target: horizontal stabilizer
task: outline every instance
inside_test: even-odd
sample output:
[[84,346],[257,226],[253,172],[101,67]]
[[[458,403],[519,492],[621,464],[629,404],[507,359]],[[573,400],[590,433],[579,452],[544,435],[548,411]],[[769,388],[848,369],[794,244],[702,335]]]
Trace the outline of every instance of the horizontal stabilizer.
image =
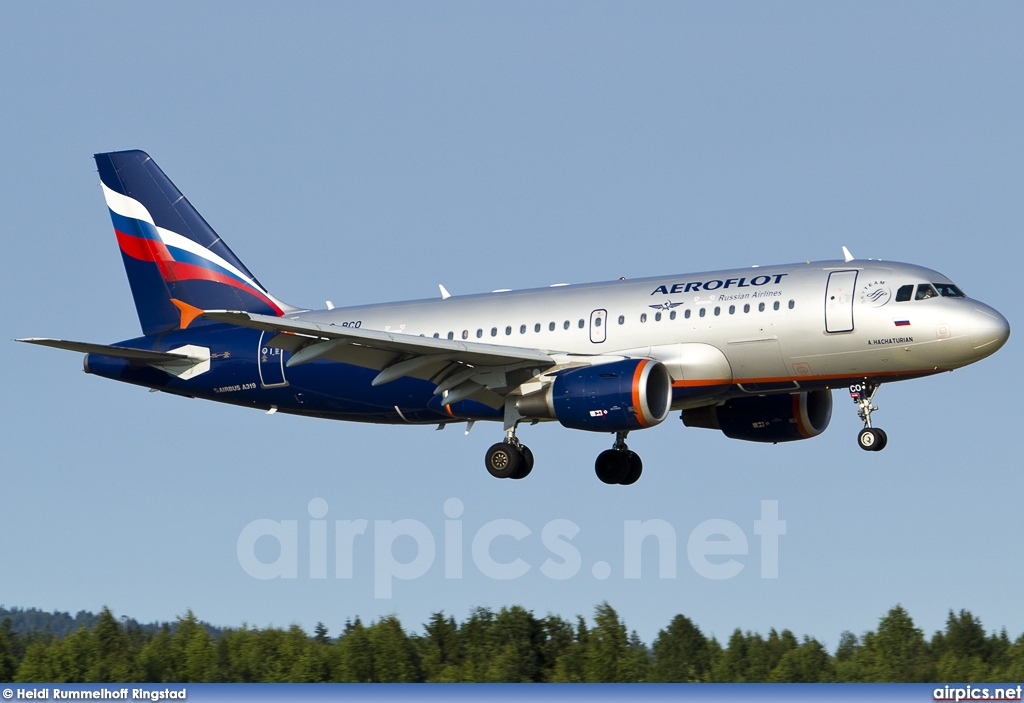
[[[23,338],[16,341],[89,354],[97,354],[145,364],[161,364],[193,361],[192,357],[188,354],[142,350],[132,348],[46,338]],[[194,361],[202,361],[198,358]]]

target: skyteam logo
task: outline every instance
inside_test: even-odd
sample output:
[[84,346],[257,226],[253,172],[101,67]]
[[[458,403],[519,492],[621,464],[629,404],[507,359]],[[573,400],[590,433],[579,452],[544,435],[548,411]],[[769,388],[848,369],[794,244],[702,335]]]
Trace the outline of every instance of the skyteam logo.
[[861,303],[874,307],[880,307],[886,304],[891,299],[892,295],[891,290],[884,280],[875,280],[867,284],[861,289],[860,296]]

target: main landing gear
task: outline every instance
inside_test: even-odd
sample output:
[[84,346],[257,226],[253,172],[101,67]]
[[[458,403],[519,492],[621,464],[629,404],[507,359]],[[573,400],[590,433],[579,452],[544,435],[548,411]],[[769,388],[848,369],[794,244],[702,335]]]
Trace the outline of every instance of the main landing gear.
[[529,475],[534,465],[534,457],[531,450],[520,442],[515,435],[515,426],[506,431],[506,439],[502,442],[492,445],[488,450],[485,456],[485,464],[489,473],[496,478],[522,479]]
[[595,464],[595,470],[598,477],[603,483],[609,484],[630,485],[636,482],[641,476],[643,467],[642,461],[636,453],[628,449],[625,440],[628,432],[617,432],[615,444],[612,449],[605,450],[598,455]]
[[[491,446],[485,456],[485,465],[489,473],[496,478],[522,479],[529,475],[534,465],[534,457],[532,451],[517,439],[514,426],[507,431],[505,440]],[[614,447],[599,454],[595,463],[595,468],[598,478],[606,484],[631,485],[639,479],[642,473],[643,465],[639,456],[628,448],[625,442],[628,432],[617,432]]]
[[858,417],[864,422],[864,427],[858,434],[858,444],[864,451],[881,451],[887,445],[887,436],[884,430],[871,426],[871,413],[879,408],[872,403],[874,396],[881,384],[874,383],[866,379],[862,384],[855,384],[850,386],[850,393],[851,397],[858,407]]

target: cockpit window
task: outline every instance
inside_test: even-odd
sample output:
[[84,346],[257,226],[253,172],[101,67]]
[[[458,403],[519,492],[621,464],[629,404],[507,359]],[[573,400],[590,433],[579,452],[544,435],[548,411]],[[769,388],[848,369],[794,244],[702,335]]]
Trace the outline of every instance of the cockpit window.
[[900,287],[897,292],[895,300],[898,302],[905,302],[911,300],[914,286],[911,283]]
[[955,285],[948,283],[935,283],[934,285],[942,297],[965,298],[965,294]]
[[918,284],[915,300],[926,300],[934,297],[938,297],[938,294],[934,287],[929,284]]

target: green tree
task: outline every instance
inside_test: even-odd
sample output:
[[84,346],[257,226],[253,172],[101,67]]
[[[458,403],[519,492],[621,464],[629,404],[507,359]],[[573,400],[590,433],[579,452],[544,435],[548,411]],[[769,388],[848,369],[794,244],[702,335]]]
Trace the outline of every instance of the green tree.
[[14,681],[24,683],[55,682],[59,681],[53,659],[53,654],[56,647],[53,643],[35,642],[30,644],[14,678]]
[[370,639],[368,630],[357,616],[353,623],[347,624],[343,636],[336,642],[331,658],[331,672],[332,680],[343,682],[358,682],[362,683],[374,681],[373,657],[370,645]]
[[11,618],[5,618],[0,625],[0,682],[12,682],[17,671],[17,663],[14,652],[16,635],[13,631]]
[[857,654],[858,663],[863,666],[865,679],[874,682],[922,682],[935,680],[936,674],[928,646],[920,629],[916,628],[910,616],[902,606],[896,605],[881,620],[877,631],[865,634],[861,647]]
[[586,662],[585,667],[587,682],[622,682],[626,680],[621,664],[627,655],[628,641],[626,627],[620,620],[616,612],[606,601],[596,607],[595,626],[589,635],[588,645],[586,649]]
[[454,682],[459,680],[458,664],[460,659],[460,648],[459,629],[453,617],[445,617],[443,612],[435,612],[424,626],[425,636],[419,640],[421,663],[426,681],[435,682]]
[[551,682],[556,680],[559,661],[575,646],[576,634],[572,623],[558,616],[550,614],[539,622],[542,640],[539,646],[539,658],[542,680]]
[[797,647],[789,650],[784,653],[776,666],[772,670],[768,680],[778,682],[800,683],[823,682],[835,681],[835,668],[831,658],[823,645],[816,640],[805,636],[803,642]]
[[707,640],[699,628],[686,616],[677,614],[667,628],[660,631],[653,645],[654,662],[652,680],[662,682],[694,682],[706,680],[710,669],[710,651]]
[[587,682],[587,654],[590,642],[590,633],[583,617],[578,616],[573,640],[567,644],[558,652],[553,670],[549,677],[550,682],[569,683]]
[[859,682],[866,681],[861,659],[858,654],[861,645],[856,635],[849,631],[843,631],[841,635],[834,658],[834,663],[836,674],[836,680],[842,682]]
[[397,683],[413,682],[421,680],[417,658],[414,646],[402,628],[396,616],[386,616],[369,627],[369,640],[373,664],[373,680],[378,682]]
[[620,667],[620,676],[624,681],[633,682],[645,682],[649,680],[651,674],[652,664],[651,652],[642,641],[636,631],[632,631],[629,637],[626,655]]

